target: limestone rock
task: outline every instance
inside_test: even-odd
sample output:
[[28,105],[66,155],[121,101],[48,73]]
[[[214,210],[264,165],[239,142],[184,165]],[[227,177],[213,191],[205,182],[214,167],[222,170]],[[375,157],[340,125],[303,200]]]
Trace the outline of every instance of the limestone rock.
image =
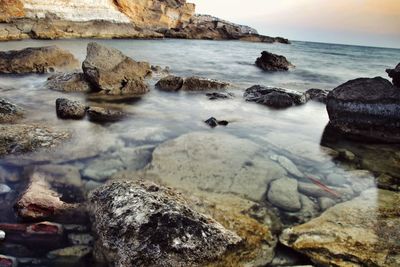
[[73,119],[78,120],[84,118],[86,114],[86,111],[87,107],[79,102],[78,101],[74,101],[63,98],[58,98],[56,101],[56,112],[58,117],[62,119]]
[[114,182],[98,189],[92,193],[90,198],[91,208],[91,213],[94,219],[94,230],[96,234],[96,254],[104,257],[105,261],[120,266],[202,266],[216,262],[224,258],[226,253],[240,244],[241,238],[209,217],[197,212],[190,208],[183,197],[172,190],[149,182],[134,182]]
[[94,88],[107,95],[139,95],[148,92],[148,86],[143,79],[151,74],[150,64],[144,62],[137,62],[125,55],[117,49],[106,47],[94,42],[88,44],[87,51],[87,56],[82,65],[83,71],[87,80],[92,84]]
[[268,201],[274,205],[286,211],[297,211],[301,209],[300,196],[297,189],[298,185],[297,180],[289,178],[281,178],[271,182],[270,187],[268,193]]
[[168,76],[163,78],[158,81],[155,86],[159,89],[165,91],[177,91],[181,89],[183,85],[183,78],[171,75]]
[[256,63],[255,63],[257,66],[265,71],[288,71],[290,66],[291,67],[293,66],[284,56],[278,55],[265,51],[263,51],[261,57],[257,58]]
[[10,102],[3,98],[0,98],[0,123],[7,123],[14,122],[22,118],[23,116],[23,109],[16,105]]
[[59,71],[69,71],[77,69],[79,66],[78,60],[70,53],[56,46],[50,46],[46,47],[28,48],[21,50],[0,52],[0,73],[5,74],[10,74],[41,73],[39,74]]
[[85,77],[83,73],[76,72],[74,73],[68,73],[56,75],[49,77],[46,83],[46,87],[49,89],[57,91],[66,92],[90,92],[91,90],[91,86],[89,82],[85,80]]
[[346,136],[358,140],[396,143],[400,142],[400,131],[398,122],[400,118],[400,90],[392,85],[389,81],[380,77],[374,78],[361,78],[349,81],[341,85],[328,94],[327,108],[330,120],[330,126],[337,130]]
[[399,208],[400,194],[393,192],[384,190],[370,189],[351,201],[339,204],[325,211],[321,216],[301,225],[291,228],[285,230],[280,238],[282,243],[300,252],[305,254],[318,264],[330,266],[398,266],[400,263],[400,246],[399,241],[400,225]]
[[229,86],[229,83],[212,79],[210,79],[199,77],[194,76],[192,77],[185,78],[182,86],[182,90],[187,91],[199,91],[217,89],[224,89]]
[[[207,191],[225,193],[233,193],[245,196],[246,198],[257,201],[261,200],[267,189],[269,182],[276,179],[285,177],[286,172],[281,166],[264,155],[263,148],[249,140],[222,133],[195,132],[183,135],[173,140],[167,141],[156,148],[153,153],[153,160],[146,169],[145,177],[154,177],[170,186],[177,188],[190,189],[196,189]],[[235,152],[239,146],[241,149],[241,153]]]
[[395,86],[400,88],[400,63],[393,69],[387,69],[386,71],[388,74],[390,78],[392,78],[393,83]]

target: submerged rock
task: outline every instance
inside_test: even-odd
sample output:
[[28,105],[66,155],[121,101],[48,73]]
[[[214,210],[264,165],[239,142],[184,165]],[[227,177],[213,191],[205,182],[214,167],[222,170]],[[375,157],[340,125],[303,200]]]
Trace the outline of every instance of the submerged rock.
[[388,74],[391,79],[392,77],[393,85],[400,88],[400,63],[393,69],[387,69],[386,71]]
[[265,71],[285,71],[289,70],[290,69],[288,68],[293,66],[284,56],[278,55],[264,51],[263,50],[261,57],[257,58],[256,62],[255,63],[257,66]]
[[114,182],[98,189],[91,194],[90,200],[96,238],[96,253],[98,260],[102,256],[106,262],[121,266],[199,266],[210,265],[224,259],[231,250],[239,246],[242,239],[236,234],[226,229],[210,217],[201,214],[190,208],[183,197],[171,189],[148,182],[134,182]]
[[0,123],[12,123],[22,118],[24,113],[23,109],[16,105],[10,102],[3,98],[0,98]]
[[308,256],[317,264],[331,266],[398,266],[400,263],[400,245],[398,241],[400,237],[400,225],[399,208],[400,194],[393,192],[384,190],[370,189],[353,200],[344,203],[338,204],[324,212],[321,216],[301,225],[284,230],[280,238],[282,243]]
[[74,101],[63,98],[58,98],[56,101],[56,112],[58,117],[62,119],[73,119],[78,120],[84,118],[86,114],[87,107],[79,102],[78,101]]
[[291,106],[300,105],[306,103],[306,97],[301,93],[291,90],[287,89],[270,87],[266,87],[258,85],[255,85],[245,90],[244,97],[246,101],[254,102],[275,108],[286,108]]
[[100,107],[89,107],[87,110],[87,114],[90,121],[95,122],[101,123],[112,122],[116,122],[121,120],[127,117],[127,116],[128,115],[121,111],[117,110],[113,110]]
[[137,62],[126,56],[118,50],[113,48],[103,46],[97,43],[93,42],[88,44],[87,51],[87,56],[82,65],[83,71],[87,80],[93,85],[94,89],[100,90],[102,94],[111,95],[130,95],[143,94],[149,91],[148,85],[145,83],[144,79],[151,74],[151,70],[150,65],[146,62]]
[[46,47],[28,48],[22,50],[1,52],[0,53],[0,73],[7,74],[44,73],[49,73],[57,71],[71,71],[79,68],[79,62],[72,54],[56,46],[50,46]]
[[297,180],[289,178],[281,178],[271,182],[270,187],[268,193],[268,201],[274,205],[286,211],[292,211],[292,212],[300,210],[302,206],[300,200],[300,195],[297,189],[298,185]]
[[159,89],[165,91],[177,91],[181,89],[183,85],[183,78],[176,76],[170,75],[168,76],[163,78],[158,81],[155,86]]
[[49,77],[46,83],[46,87],[49,89],[57,91],[66,92],[89,92],[91,91],[91,87],[90,83],[86,80],[84,75],[85,74],[77,72],[73,72],[75,73],[68,73],[56,75]]
[[399,123],[400,117],[400,90],[392,85],[389,81],[380,77],[374,78],[361,78],[349,81],[341,85],[328,94],[327,108],[330,120],[330,126],[347,137],[362,141],[372,141],[390,143],[400,143],[400,127]]

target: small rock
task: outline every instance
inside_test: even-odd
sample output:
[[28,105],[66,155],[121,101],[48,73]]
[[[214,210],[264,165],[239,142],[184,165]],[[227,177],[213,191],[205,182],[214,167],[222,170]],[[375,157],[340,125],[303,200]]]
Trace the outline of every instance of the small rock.
[[384,189],[395,191],[400,191],[400,180],[389,175],[385,174],[381,174],[377,179],[376,181],[379,188]]
[[16,105],[10,102],[3,98],[0,98],[0,123],[11,123],[16,121],[22,118],[24,113],[23,109]]
[[214,92],[212,93],[207,93],[206,95],[209,99],[210,100],[225,99],[229,99],[234,97],[234,94],[230,93],[224,93]]
[[181,89],[183,85],[183,78],[176,76],[170,75],[168,76],[163,78],[158,81],[155,86],[159,89],[165,91],[177,91]]
[[101,123],[112,122],[116,122],[126,118],[126,114],[125,113],[121,111],[113,110],[108,109],[99,107],[91,107],[87,110],[87,114],[90,121],[95,122]]
[[352,162],[353,161],[356,159],[356,155],[350,151],[345,149],[339,149],[338,151],[339,153],[339,155],[338,159],[342,159],[343,160]]
[[214,128],[219,125],[226,126],[230,123],[229,122],[225,120],[220,121],[219,122],[216,118],[212,117],[210,118],[205,121],[204,122],[212,128]]
[[301,209],[300,195],[297,190],[298,184],[297,180],[289,178],[282,178],[271,182],[269,190],[267,195],[269,202],[278,207],[284,210],[293,212],[298,211]]
[[85,77],[83,73],[63,73],[65,74],[54,75],[48,78],[47,82],[46,83],[46,87],[51,90],[59,91],[64,92],[88,92],[92,91],[90,83],[86,81]]
[[81,119],[85,117],[87,107],[79,102],[77,101],[73,101],[63,98],[58,98],[56,101],[56,108],[57,116],[62,119],[73,119],[77,120]]
[[400,88],[400,63],[393,69],[387,69],[386,71],[388,74],[391,79],[392,77],[392,81],[395,86]]
[[307,101],[311,100],[319,102],[324,103],[326,104],[327,100],[327,96],[329,92],[328,90],[316,89],[310,89],[305,92],[305,96],[307,100]]
[[304,223],[317,216],[318,216],[319,212],[319,206],[313,201],[308,197],[302,194],[300,194],[301,209],[299,211],[295,212],[285,212],[282,219],[285,222],[290,225],[295,224],[299,224]]
[[323,211],[327,210],[329,208],[334,206],[335,204],[336,206],[336,201],[333,200],[333,199],[325,197],[320,197],[319,199],[318,197],[318,202],[321,209]]
[[224,89],[228,87],[229,83],[212,79],[210,79],[199,77],[194,76],[192,77],[185,78],[182,86],[182,90],[187,91],[200,91],[207,90],[220,89]]
[[264,51],[263,52],[261,57],[257,58],[256,63],[255,63],[257,66],[265,71],[288,71],[289,67],[293,67],[293,66],[284,56],[278,55]]
[[73,246],[55,250],[51,251],[47,254],[48,259],[65,258],[74,258],[79,259],[84,257],[92,252],[92,248],[88,246],[80,245],[76,246]]
[[300,178],[304,177],[304,174],[301,172],[299,170],[295,164],[289,159],[283,156],[278,156],[277,160],[281,166],[285,169],[291,174],[295,176]]
[[8,193],[11,191],[11,188],[8,186],[4,184],[0,184],[0,196]]
[[102,182],[108,179],[114,174],[126,168],[123,162],[118,158],[100,158],[92,161],[83,169],[82,174],[84,178],[93,180],[97,182]]

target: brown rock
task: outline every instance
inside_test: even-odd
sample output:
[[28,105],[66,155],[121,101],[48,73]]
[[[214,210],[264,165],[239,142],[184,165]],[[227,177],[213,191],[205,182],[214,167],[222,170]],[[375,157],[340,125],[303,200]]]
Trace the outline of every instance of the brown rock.
[[155,86],[159,89],[165,91],[177,91],[181,89],[183,85],[183,78],[171,75],[161,79],[157,82]]
[[19,0],[0,0],[0,22],[9,21],[10,19],[22,17],[26,14],[25,13],[23,7],[23,3]]
[[102,123],[103,122],[114,122],[119,121],[125,118],[126,118],[127,115],[121,111],[116,110],[112,110],[100,107],[91,107],[87,110],[87,114],[90,121]]
[[66,92],[90,92],[91,90],[91,86],[89,82],[85,80],[85,77],[83,73],[63,73],[65,74],[55,75],[49,77],[46,83],[46,87],[49,89],[57,91]]
[[18,74],[31,73],[45,73],[57,71],[70,71],[78,68],[79,64],[78,60],[70,53],[55,46],[48,46],[50,47],[27,48],[23,50],[0,52],[0,73],[7,74],[14,73]]
[[11,123],[16,121],[22,118],[23,116],[23,109],[16,105],[10,102],[3,98],[0,98],[0,123]]
[[79,102],[78,101],[74,101],[63,98],[58,98],[56,101],[56,112],[58,117],[62,119],[73,119],[78,120],[84,118],[86,114],[86,111],[87,107]]
[[183,83],[182,90],[189,91],[199,91],[217,89],[224,89],[229,86],[229,83],[221,81],[210,79],[199,77],[194,76],[192,77],[186,78]]

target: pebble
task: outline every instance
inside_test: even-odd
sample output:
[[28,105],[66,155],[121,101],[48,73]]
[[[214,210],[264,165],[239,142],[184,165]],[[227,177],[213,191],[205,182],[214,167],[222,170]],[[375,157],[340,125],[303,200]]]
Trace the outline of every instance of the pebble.
[[282,178],[271,182],[269,191],[267,195],[269,202],[273,204],[273,205],[286,211],[294,212],[300,210],[302,206],[300,200],[300,196],[297,189],[298,185],[297,180],[289,178]]
[[0,195],[3,195],[9,193],[11,190],[12,189],[8,186],[4,184],[0,184]]
[[283,156],[278,156],[277,160],[281,166],[285,169],[291,174],[297,177],[304,177],[303,173],[299,171],[299,170],[295,164],[289,159]]

